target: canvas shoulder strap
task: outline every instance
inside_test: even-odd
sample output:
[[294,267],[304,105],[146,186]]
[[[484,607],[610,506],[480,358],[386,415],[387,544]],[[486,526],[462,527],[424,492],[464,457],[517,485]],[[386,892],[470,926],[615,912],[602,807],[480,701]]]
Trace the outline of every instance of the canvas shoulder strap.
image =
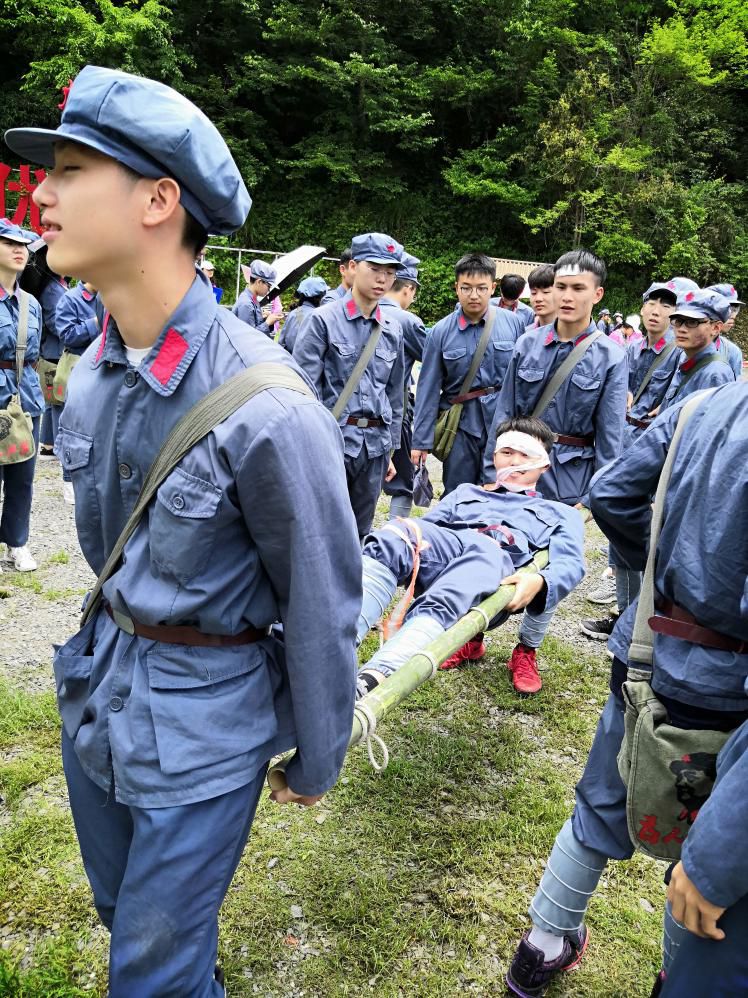
[[[665,500],[680,439],[687,423],[695,411],[715,389],[704,392],[697,393],[684,404],[679,414],[677,423],[659,479],[654,502],[650,531],[649,550],[638,603],[629,655],[631,660],[651,667],[653,660],[653,634],[648,621],[654,614],[654,582],[656,551],[660,535],[664,512]],[[629,679],[638,677],[629,670]]]
[[380,323],[374,322],[369,338],[338,398],[332,410],[333,418],[339,420],[351,396],[359,384],[377,345],[382,329]]
[[544,390],[531,415],[536,418],[541,416],[548,407],[562,385],[573,370],[581,360],[587,351],[598,339],[604,335],[601,331],[595,331],[586,337],[576,345],[564,361],[556,370]]
[[681,381],[676,390],[671,403],[676,399],[688,383],[700,370],[713,363],[727,363],[718,354],[709,354],[708,356],[701,359],[687,372]]
[[651,379],[658,369],[663,365],[665,361],[673,352],[676,348],[676,344],[672,342],[665,347],[662,351],[655,359],[648,369],[639,387],[633,397],[632,405],[635,405],[643,394]]
[[490,338],[494,320],[495,312],[494,306],[489,305],[486,321],[468,372],[461,386],[458,396],[462,396],[470,391],[474,380],[486,351]]
[[19,319],[16,343],[16,358],[17,390],[20,394],[20,389],[28,337],[29,295],[27,292],[19,288]]
[[185,455],[203,438],[257,394],[271,388],[285,388],[313,397],[314,393],[297,373],[283,365],[275,363],[260,363],[240,372],[206,395],[179,419],[156,456],[147,474],[132,512],[110,554],[89,597],[81,621],[81,628],[99,606],[103,586],[116,569],[126,543],[135,530],[148,505],[165,479]]

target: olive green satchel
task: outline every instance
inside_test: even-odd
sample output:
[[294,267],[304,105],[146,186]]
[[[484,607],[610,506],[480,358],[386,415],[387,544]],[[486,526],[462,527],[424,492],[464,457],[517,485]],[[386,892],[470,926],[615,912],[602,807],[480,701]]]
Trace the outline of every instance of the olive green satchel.
[[45,403],[48,404],[53,404],[53,389],[54,379],[57,367],[57,362],[47,360],[40,355],[37,366],[37,373],[39,377],[40,384]]
[[20,399],[20,387],[23,374],[28,333],[29,295],[19,288],[20,309],[16,343],[16,391],[5,409],[0,409],[0,465],[22,463],[34,457],[36,448],[33,433],[33,418],[22,410]]
[[716,778],[716,757],[729,736],[728,732],[700,729],[684,729],[670,725],[667,710],[657,697],[650,684],[653,655],[653,633],[648,621],[654,614],[654,584],[655,556],[663,517],[665,498],[679,441],[687,421],[704,398],[701,392],[683,406],[660,477],[653,510],[649,551],[637,611],[629,657],[634,663],[642,663],[641,669],[630,666],[622,690],[625,706],[625,734],[617,762],[620,775],[627,789],[626,813],[629,836],[637,849],[654,858],[673,862],[679,860],[682,845],[698,811],[710,794]]
[[[441,411],[436,422],[432,452],[437,459],[443,462],[448,458],[454,443],[462,414],[463,403],[450,403],[448,408]],[[494,318],[494,309],[489,305],[488,314],[481,337],[467,374],[461,386],[458,397],[468,393],[479,368],[488,345]]]
[[68,383],[73,370],[80,359],[80,355],[75,354],[67,350],[63,350],[62,354],[57,364],[53,380],[52,401],[54,405],[64,405],[66,400]]

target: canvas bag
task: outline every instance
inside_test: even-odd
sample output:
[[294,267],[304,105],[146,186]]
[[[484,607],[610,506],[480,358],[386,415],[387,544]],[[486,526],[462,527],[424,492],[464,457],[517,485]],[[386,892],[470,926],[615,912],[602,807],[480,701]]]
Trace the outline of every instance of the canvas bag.
[[58,362],[54,375],[52,393],[52,402],[56,405],[64,405],[67,394],[67,388],[72,371],[80,359],[80,355],[75,354],[67,350],[64,350]]
[[22,463],[34,457],[36,448],[33,433],[33,423],[31,415],[23,412],[20,401],[20,387],[23,374],[28,332],[29,295],[19,288],[19,319],[16,344],[16,360],[17,392],[11,398],[6,409],[0,409],[0,465]]
[[642,663],[643,669],[629,668],[622,690],[625,706],[625,734],[617,760],[619,772],[627,790],[626,812],[629,835],[635,848],[653,858],[673,862],[680,858],[682,845],[698,811],[710,794],[716,778],[716,759],[730,732],[701,729],[684,729],[670,725],[667,711],[650,686],[653,655],[653,634],[648,622],[654,614],[654,581],[655,555],[663,517],[665,497],[679,440],[687,421],[705,397],[700,393],[683,406],[659,481],[652,519],[649,551],[629,655],[633,661]]
[[[463,408],[463,403],[452,404],[440,413],[436,421],[434,437],[433,454],[439,460],[444,462],[451,452],[456,436]],[[494,316],[493,308],[489,306],[487,317],[482,334],[468,372],[462,384],[458,395],[464,395],[469,391],[481,363],[489,342]]]

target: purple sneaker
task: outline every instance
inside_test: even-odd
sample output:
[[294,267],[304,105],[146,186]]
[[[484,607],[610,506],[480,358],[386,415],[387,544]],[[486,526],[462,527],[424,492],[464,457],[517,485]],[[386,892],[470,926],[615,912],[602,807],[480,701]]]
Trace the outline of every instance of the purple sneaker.
[[543,995],[554,976],[561,972],[570,970],[578,965],[587,947],[589,935],[585,925],[580,930],[565,935],[562,952],[559,957],[552,961],[545,962],[543,952],[528,942],[529,932],[525,933],[516,951],[506,977],[506,983],[509,990],[522,998],[538,998]]

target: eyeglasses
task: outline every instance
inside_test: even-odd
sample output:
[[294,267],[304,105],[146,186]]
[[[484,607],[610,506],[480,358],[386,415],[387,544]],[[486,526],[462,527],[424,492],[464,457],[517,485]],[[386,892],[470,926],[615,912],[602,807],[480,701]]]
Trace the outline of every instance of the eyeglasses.
[[680,326],[689,329],[694,329],[703,324],[710,322],[710,319],[699,319],[688,317],[674,317],[670,319],[673,326]]
[[491,293],[491,287],[487,286],[479,286],[477,287],[462,285],[458,287],[458,292],[462,295],[468,297],[476,296],[479,297],[483,297]]

